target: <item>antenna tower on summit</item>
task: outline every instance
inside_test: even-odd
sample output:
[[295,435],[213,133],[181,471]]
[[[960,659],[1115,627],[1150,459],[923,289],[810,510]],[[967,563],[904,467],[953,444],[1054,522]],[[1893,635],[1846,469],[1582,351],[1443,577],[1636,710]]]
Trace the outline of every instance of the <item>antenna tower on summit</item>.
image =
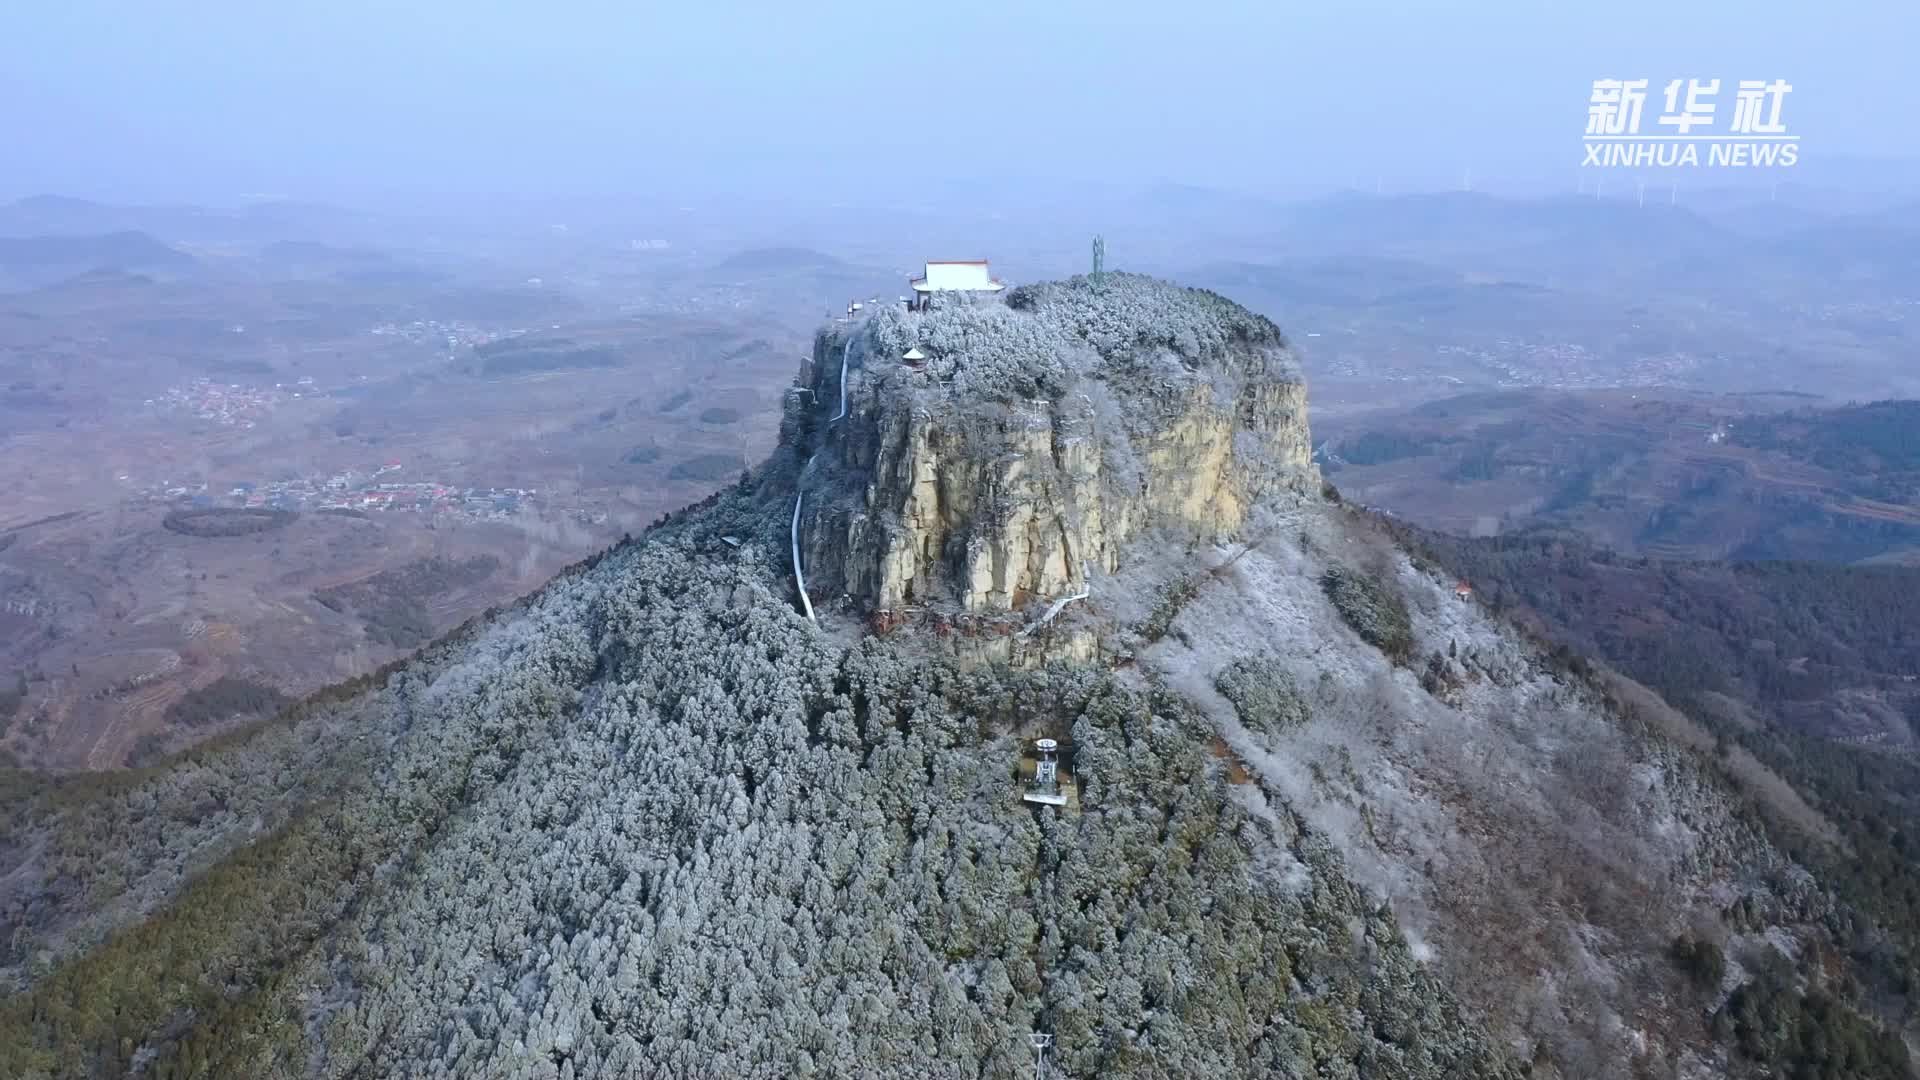
[[1105,247],[1103,236],[1097,235],[1092,240],[1092,268],[1091,275],[1096,281],[1100,279],[1104,273]]

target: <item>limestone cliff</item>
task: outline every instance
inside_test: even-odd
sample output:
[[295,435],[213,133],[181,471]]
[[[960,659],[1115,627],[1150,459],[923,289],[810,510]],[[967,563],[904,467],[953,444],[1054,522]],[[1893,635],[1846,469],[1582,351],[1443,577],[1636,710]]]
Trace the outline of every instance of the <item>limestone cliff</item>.
[[1277,326],[1215,295],[1130,274],[1013,289],[1004,301],[951,300],[923,312],[885,311],[856,326],[821,333],[788,415],[783,445],[792,456],[805,502],[798,531],[810,592],[817,597],[849,596],[866,611],[928,606],[976,613],[1015,610],[1078,593],[1091,573],[1116,571],[1124,542],[1150,528],[1172,527],[1211,536],[1236,532],[1260,498],[1284,490],[1317,490],[1299,368]]

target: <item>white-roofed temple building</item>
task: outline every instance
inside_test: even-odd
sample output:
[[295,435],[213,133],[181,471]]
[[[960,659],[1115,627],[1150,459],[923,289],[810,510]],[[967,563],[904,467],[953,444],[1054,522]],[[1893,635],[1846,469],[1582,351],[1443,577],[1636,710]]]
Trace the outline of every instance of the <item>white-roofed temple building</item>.
[[911,295],[909,306],[915,310],[924,309],[932,294],[938,292],[998,292],[1004,288],[1003,284],[992,277],[987,260],[950,260],[925,262],[923,275],[910,279]]

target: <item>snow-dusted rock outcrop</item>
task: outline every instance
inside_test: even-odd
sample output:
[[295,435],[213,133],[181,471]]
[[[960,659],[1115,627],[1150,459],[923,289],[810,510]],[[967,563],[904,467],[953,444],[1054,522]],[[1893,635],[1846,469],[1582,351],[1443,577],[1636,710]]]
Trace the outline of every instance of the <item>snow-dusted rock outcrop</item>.
[[[948,302],[921,314],[890,310],[852,329],[821,333],[784,435],[814,509],[801,528],[810,586],[819,596],[849,595],[868,610],[932,604],[969,612],[1012,611],[1074,594],[1090,574],[1115,571],[1125,542],[1151,527],[1170,524],[1213,535],[1236,532],[1257,500],[1280,491],[1317,489],[1299,367],[1275,324],[1213,294],[1126,274],[1015,289],[1004,301]],[[843,388],[846,417],[834,420]]]

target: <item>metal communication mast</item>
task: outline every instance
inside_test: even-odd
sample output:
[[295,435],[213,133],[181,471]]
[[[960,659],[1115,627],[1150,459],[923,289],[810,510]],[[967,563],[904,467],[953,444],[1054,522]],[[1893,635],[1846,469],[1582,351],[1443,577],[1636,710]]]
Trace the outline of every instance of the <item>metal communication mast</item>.
[[1044,1080],[1045,1074],[1045,1066],[1044,1061],[1046,1049],[1054,1042],[1053,1034],[1035,1032],[1029,1034],[1028,1038],[1036,1054],[1034,1080]]
[[1104,273],[1105,247],[1103,236],[1097,235],[1092,239],[1092,266],[1091,277],[1096,281],[1100,280]]

